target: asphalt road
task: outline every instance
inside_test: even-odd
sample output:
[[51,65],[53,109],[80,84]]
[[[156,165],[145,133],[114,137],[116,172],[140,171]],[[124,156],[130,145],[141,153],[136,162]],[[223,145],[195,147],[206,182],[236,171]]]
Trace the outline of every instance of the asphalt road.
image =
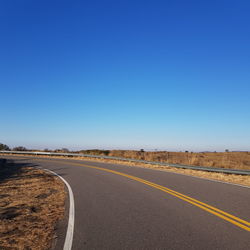
[[[52,170],[62,176],[70,185],[74,193],[75,205],[75,221],[73,243],[72,249],[198,249],[250,249],[250,189],[234,185],[220,183],[198,178],[149,169],[103,163],[83,161],[27,157],[17,157],[7,156],[16,161],[28,162],[35,165]],[[64,233],[60,235],[57,248],[62,248]],[[66,224],[61,226],[66,228]]]

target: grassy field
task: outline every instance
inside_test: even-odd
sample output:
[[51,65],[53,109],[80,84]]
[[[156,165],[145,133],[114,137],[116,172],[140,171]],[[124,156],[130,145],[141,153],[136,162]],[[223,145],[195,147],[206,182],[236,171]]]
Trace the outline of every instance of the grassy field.
[[111,156],[128,158],[139,159],[150,161],[154,161],[170,163],[182,164],[198,166],[217,167],[221,168],[242,169],[250,169],[250,152],[212,152],[204,153],[182,152],[169,152],[165,151],[151,152],[136,151],[128,150],[89,150],[85,151],[80,151],[83,153],[87,153],[91,154]]
[[38,249],[50,249],[55,241],[56,236],[54,231],[59,220],[63,218],[64,214],[64,206],[66,193],[64,189],[64,184],[56,177],[42,170],[37,169],[32,166],[25,164],[14,164],[9,161],[6,164],[0,163],[0,218],[1,222],[0,227],[0,249]]

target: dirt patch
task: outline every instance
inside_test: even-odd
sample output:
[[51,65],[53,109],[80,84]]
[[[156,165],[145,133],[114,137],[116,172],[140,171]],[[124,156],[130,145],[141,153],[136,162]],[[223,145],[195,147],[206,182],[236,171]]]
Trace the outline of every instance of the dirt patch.
[[53,241],[56,237],[55,233],[55,229],[58,221],[64,217],[64,206],[66,194],[64,184],[56,177],[42,170],[34,168],[35,167],[27,164],[16,164],[9,162],[0,165],[0,221],[0,249],[51,249]]

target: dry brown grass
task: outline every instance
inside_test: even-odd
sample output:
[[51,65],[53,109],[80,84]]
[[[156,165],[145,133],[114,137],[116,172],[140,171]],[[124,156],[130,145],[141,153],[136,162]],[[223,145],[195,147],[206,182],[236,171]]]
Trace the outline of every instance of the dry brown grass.
[[1,221],[0,226],[0,249],[38,249],[50,249],[55,238],[55,230],[57,222],[64,217],[64,206],[66,193],[64,188],[64,184],[56,177],[42,170],[36,169],[33,167],[17,164],[8,163],[0,166],[1,185],[0,188],[0,217]]
[[188,153],[182,152],[168,152],[164,151],[160,152],[145,152],[125,150],[113,150],[109,152],[109,156],[123,157],[126,158],[141,159],[149,161],[154,161],[170,163],[191,165],[198,166],[217,167],[221,168],[242,169],[250,169],[250,152],[216,152],[198,153],[186,152]]

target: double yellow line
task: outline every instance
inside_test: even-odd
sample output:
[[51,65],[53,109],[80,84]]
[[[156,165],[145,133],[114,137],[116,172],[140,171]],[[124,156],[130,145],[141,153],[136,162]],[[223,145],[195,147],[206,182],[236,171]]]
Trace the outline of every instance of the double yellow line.
[[85,167],[99,170],[112,173],[118,175],[123,176],[125,177],[139,182],[157,189],[176,197],[189,203],[204,210],[225,220],[249,232],[250,232],[250,222],[244,220],[237,217],[205,203],[173,190],[146,180],[130,175],[120,172],[104,168],[91,166],[83,164],[73,163],[69,163],[72,165],[82,166]]

